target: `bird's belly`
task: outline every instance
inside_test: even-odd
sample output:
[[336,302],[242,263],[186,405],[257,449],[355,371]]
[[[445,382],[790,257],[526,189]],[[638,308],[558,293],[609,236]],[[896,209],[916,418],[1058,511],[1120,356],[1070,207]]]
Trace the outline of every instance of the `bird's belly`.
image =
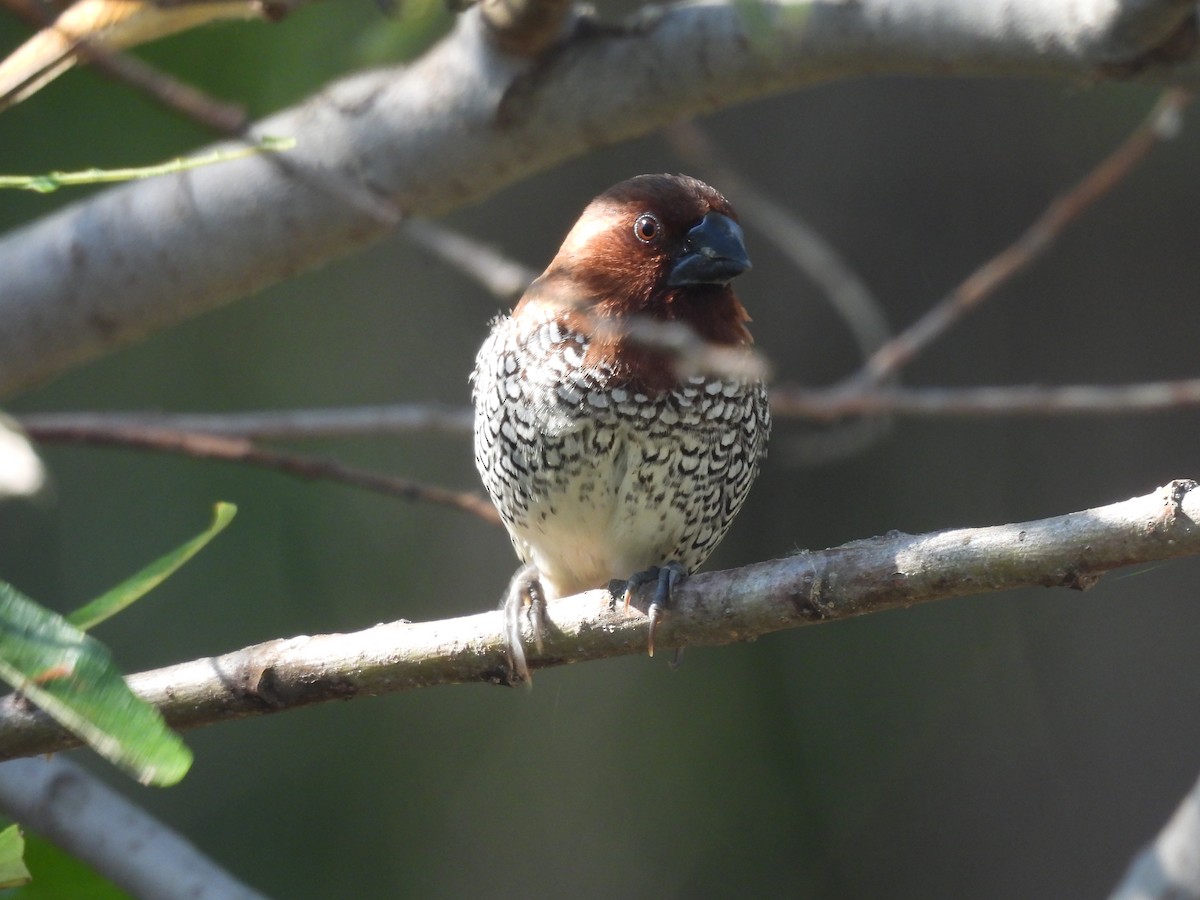
[[600,586],[675,558],[687,525],[688,511],[682,504],[669,502],[672,480],[677,478],[671,467],[630,436],[624,434],[604,456],[582,455],[580,463],[544,472],[521,521],[510,524],[510,532],[521,556],[537,567],[548,600]]

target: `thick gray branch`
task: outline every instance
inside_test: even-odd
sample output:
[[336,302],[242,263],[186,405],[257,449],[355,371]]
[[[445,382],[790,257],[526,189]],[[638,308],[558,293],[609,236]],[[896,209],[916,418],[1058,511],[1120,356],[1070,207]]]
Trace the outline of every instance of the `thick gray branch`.
[[[462,15],[452,33],[413,66],[347,77],[303,104],[258,124],[253,134],[294,136],[300,145],[282,161],[256,158],[120,187],[65,209],[0,240],[0,394],[10,394],[139,337],[340,256],[380,237],[405,215],[438,215],[575,154],[647,132],[673,120],[832,78],[895,72],[1016,74],[1082,79],[1147,72],[1194,76],[1194,0],[870,0],[833,2],[711,0],[650,9],[618,29],[575,21],[570,35],[535,62],[500,51],[475,9]],[[1186,60],[1188,72],[1170,68]]]
[[[682,582],[655,639],[660,647],[724,644],[752,640],[767,633],[935,600],[1031,586],[1090,587],[1106,571],[1126,565],[1200,554],[1200,488],[1189,480],[1173,482],[1151,494],[1103,507],[1039,521],[914,536],[898,533],[736,569],[696,575]],[[393,622],[357,632],[275,640],[226,654],[130,676],[132,690],[160,708],[171,725],[184,728],[327,701],[446,684],[507,681],[500,612],[491,612],[456,619],[424,623]],[[551,603],[543,651],[527,647],[531,669],[647,651],[646,619],[639,612],[615,607],[607,591],[595,590]],[[78,743],[43,714],[11,695],[0,703],[0,759],[57,751]]]
[[239,882],[199,852],[196,847],[71,762],[61,758],[13,760],[0,765],[0,810],[23,826],[34,830],[95,869],[132,896],[157,900],[262,900],[262,895]]

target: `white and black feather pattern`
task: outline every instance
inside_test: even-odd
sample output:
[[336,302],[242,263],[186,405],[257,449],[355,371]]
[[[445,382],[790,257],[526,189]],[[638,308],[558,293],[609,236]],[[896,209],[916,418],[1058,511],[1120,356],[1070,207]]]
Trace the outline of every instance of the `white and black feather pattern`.
[[477,467],[521,559],[536,566],[547,600],[599,586],[671,560],[681,563],[690,573],[701,565],[720,541],[747,496],[766,451],[770,417],[764,384],[698,375],[652,395],[634,389],[603,364],[586,365],[589,337],[567,326],[563,316],[544,310],[531,315],[498,317],[478,355],[472,376],[475,411],[474,443]]

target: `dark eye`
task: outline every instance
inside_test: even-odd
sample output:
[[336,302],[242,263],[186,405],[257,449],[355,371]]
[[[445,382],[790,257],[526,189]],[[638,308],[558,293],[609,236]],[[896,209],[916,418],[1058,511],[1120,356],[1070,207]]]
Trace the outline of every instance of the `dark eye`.
[[644,243],[648,243],[654,240],[658,235],[660,228],[660,224],[656,217],[650,214],[641,214],[634,223],[634,232],[636,237]]

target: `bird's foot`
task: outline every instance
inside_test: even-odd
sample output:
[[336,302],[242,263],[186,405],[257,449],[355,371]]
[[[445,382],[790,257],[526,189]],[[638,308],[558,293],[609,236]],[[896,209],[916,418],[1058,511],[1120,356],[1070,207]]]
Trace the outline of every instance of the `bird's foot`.
[[531,624],[535,646],[540,654],[543,648],[546,603],[536,567],[531,564],[521,567],[513,576],[501,604],[504,620],[504,641],[509,663],[509,685],[523,683],[531,685],[532,677],[523,647],[522,618],[528,617]]
[[655,648],[654,642],[657,625],[665,611],[670,608],[672,592],[677,582],[687,576],[687,571],[682,564],[676,561],[668,561],[659,566],[653,566],[646,570],[633,574],[625,584],[624,599],[624,607],[629,608],[632,597],[638,589],[647,584],[657,583],[654,598],[647,609],[648,623],[648,656],[654,656]]

